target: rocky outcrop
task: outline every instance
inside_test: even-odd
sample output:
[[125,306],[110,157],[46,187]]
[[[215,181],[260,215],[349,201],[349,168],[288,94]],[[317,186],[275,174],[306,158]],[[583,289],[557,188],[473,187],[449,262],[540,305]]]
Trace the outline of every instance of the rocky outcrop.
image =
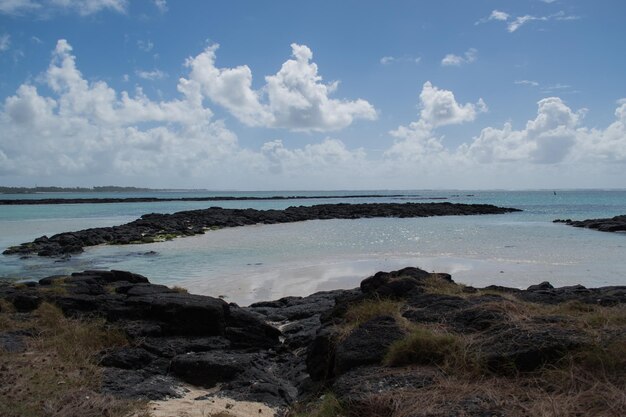
[[576,227],[585,228],[606,232],[626,232],[626,215],[619,215],[612,218],[589,219],[580,221],[577,221],[569,219],[557,219],[552,222],[556,223],[564,223],[564,224]]
[[[442,357],[455,351],[463,340],[463,361],[471,360],[474,368],[498,378],[511,378],[521,374],[535,372],[545,366],[556,366],[569,354],[574,354],[599,338],[615,339],[620,332],[590,334],[575,322],[577,313],[599,306],[621,306],[626,304],[626,287],[587,288],[580,286],[555,288],[547,282],[531,286],[526,290],[502,287],[475,288],[456,285],[450,275],[429,273],[418,268],[406,268],[398,271],[380,272],[364,280],[358,289],[320,292],[306,297],[289,297],[242,307],[211,297],[181,293],[164,286],[152,284],[143,276],[122,271],[87,271],[66,276],[53,276],[28,285],[0,284],[0,297],[26,313],[45,300],[58,305],[66,315],[80,317],[101,317],[126,332],[131,342],[128,346],[101,353],[98,364],[104,368],[102,390],[119,397],[156,399],[177,395],[181,382],[209,388],[219,387],[220,394],[235,399],[257,401],[283,408],[325,390],[332,390],[341,402],[365,409],[375,403],[375,399],[404,398],[424,389],[432,389],[446,374],[446,360],[438,360],[437,364],[418,358],[411,366],[398,366],[387,359],[393,346],[408,339],[418,329],[427,335],[434,331],[448,335],[453,346]],[[0,348],[8,352],[22,352],[31,333],[0,333]],[[451,405],[463,411],[473,407],[482,412],[494,404],[469,396]],[[355,306],[370,305],[363,319],[354,319]],[[372,312],[380,301],[390,301],[391,310]],[[568,309],[575,311],[573,318],[558,313]],[[431,342],[429,349],[438,349]]]
[[201,210],[185,211],[169,214],[147,214],[132,222],[118,226],[86,229],[81,231],[60,233],[50,237],[42,236],[33,241],[6,249],[3,253],[7,255],[15,254],[24,255],[35,254],[39,256],[60,257],[82,252],[86,247],[104,244],[119,244],[146,243],[179,237],[201,234],[210,229],[258,224],[272,224],[321,219],[349,219],[383,217],[418,217],[458,215],[499,214],[520,210],[480,204],[455,204],[445,203],[421,203],[338,204],[327,204],[311,206],[290,207],[283,210],[227,209],[216,207]]

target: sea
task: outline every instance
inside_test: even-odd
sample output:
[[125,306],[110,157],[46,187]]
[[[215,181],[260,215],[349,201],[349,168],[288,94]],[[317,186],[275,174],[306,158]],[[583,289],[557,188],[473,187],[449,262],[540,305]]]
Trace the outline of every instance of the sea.
[[[601,232],[552,223],[556,218],[580,220],[626,214],[626,190],[545,190],[523,191],[441,190],[343,190],[339,191],[194,192],[76,193],[2,194],[0,198],[108,198],[151,197],[172,198],[225,196],[248,197],[291,196],[343,196],[339,198],[321,198],[278,200],[199,201],[168,201],[143,203],[72,204],[0,206],[0,249],[48,235],[94,227],[120,225],[148,213],[170,213],[216,206],[230,208],[281,209],[291,206],[331,203],[406,202],[426,202],[479,203],[518,208],[521,212],[496,215],[358,219],[350,220],[317,220],[285,224],[248,226],[207,231],[204,235],[176,239],[162,243],[91,247],[67,260],[0,255],[0,279],[21,281],[91,269],[110,269],[127,270],[147,276],[154,283],[185,287],[192,293],[218,296],[241,305],[288,296],[304,296],[318,291],[356,287],[362,279],[379,271],[414,266],[430,271],[450,273],[456,282],[479,287],[495,284],[519,288],[546,281],[558,286],[581,284],[589,287],[626,285],[626,234]],[[346,195],[376,195],[368,198],[350,198]]]

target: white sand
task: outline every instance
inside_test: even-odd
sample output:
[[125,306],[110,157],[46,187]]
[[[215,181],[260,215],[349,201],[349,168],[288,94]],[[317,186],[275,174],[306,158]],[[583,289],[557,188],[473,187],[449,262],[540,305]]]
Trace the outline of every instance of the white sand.
[[185,386],[185,393],[183,397],[158,401],[151,401],[148,405],[148,410],[153,417],[268,417],[276,417],[278,410],[271,408],[266,405],[261,403],[242,401],[237,401],[212,395],[205,399],[197,399],[195,398],[217,393],[217,389],[203,389],[191,386]]

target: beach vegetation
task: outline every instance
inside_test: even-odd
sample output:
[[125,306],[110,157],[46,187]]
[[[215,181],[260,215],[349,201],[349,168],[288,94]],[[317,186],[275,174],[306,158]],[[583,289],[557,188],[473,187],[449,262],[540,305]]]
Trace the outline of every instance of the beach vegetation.
[[321,396],[317,400],[304,404],[298,404],[292,408],[287,417],[340,417],[350,415],[338,399],[333,393],[329,392]]
[[386,366],[400,366],[416,364],[421,365],[451,365],[460,355],[463,350],[463,346],[459,337],[450,333],[438,333],[426,328],[417,327],[402,339],[398,340],[391,345],[383,361]]
[[122,332],[109,326],[101,319],[82,320],[65,317],[57,307],[44,302],[38,309],[27,315],[14,313],[4,302],[0,311],[0,325],[3,331],[23,332],[24,351],[7,351],[0,349],[0,414],[4,417],[33,417],[37,416],[68,417],[121,417],[145,410],[145,402],[122,400],[100,393],[102,370],[97,364],[97,357],[104,349],[126,345],[128,341]]
[[351,332],[362,324],[367,322],[375,318],[385,316],[392,316],[402,327],[408,321],[401,316],[401,312],[404,304],[400,301],[386,298],[373,298],[363,300],[348,307],[343,316],[344,320],[341,324],[336,326],[337,335],[338,341],[348,336]]
[[464,290],[465,286],[451,282],[442,277],[437,274],[432,274],[422,280],[424,289],[426,293],[446,295],[460,296],[464,296],[468,295]]
[[171,289],[179,293],[187,294],[188,292],[189,291],[185,288],[180,286],[178,286],[174,285],[176,286],[171,287]]

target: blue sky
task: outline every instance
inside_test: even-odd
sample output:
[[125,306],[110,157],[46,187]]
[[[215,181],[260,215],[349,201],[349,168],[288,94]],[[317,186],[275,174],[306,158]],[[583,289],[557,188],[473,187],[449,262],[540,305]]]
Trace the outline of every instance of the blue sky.
[[227,189],[515,188],[624,187],[626,167],[626,4],[622,1],[525,0],[425,1],[248,1],[0,0],[0,183],[7,185],[95,185],[110,184]]

